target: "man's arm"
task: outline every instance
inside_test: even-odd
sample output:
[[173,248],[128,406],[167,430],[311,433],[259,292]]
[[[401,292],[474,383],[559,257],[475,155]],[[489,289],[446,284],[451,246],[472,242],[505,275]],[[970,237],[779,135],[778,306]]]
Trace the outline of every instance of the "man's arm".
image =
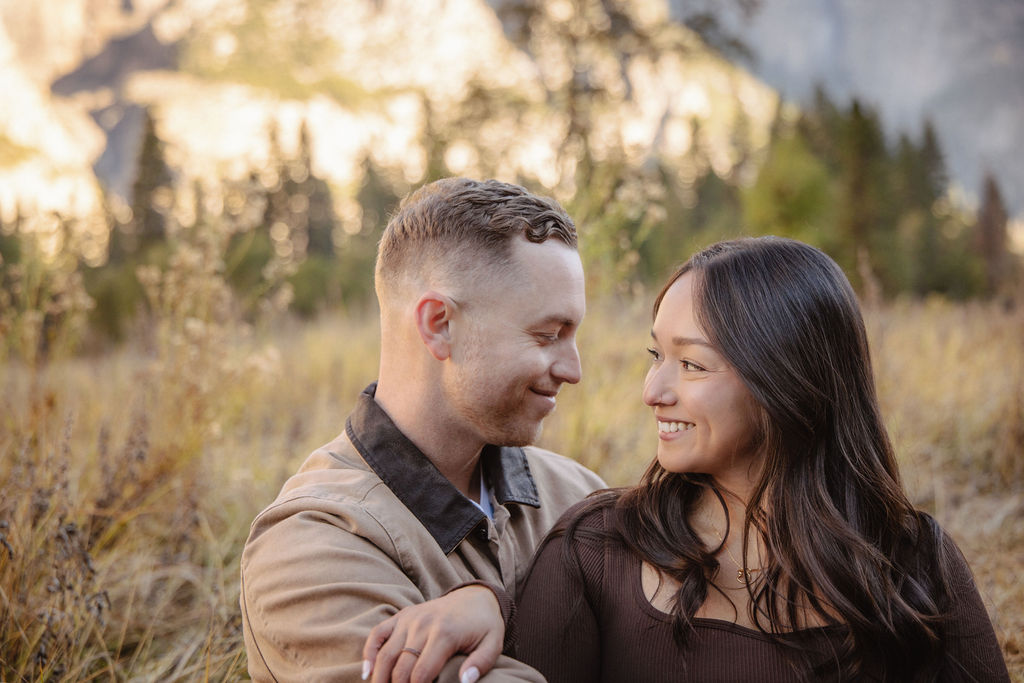
[[[400,565],[398,552],[386,530],[370,515],[355,510],[345,518],[319,510],[300,509],[289,515],[287,504],[258,520],[242,557],[241,606],[250,673],[254,680],[281,681],[358,680],[362,672],[362,648],[372,628],[403,608],[426,602],[424,596]],[[544,681],[534,670],[503,656],[487,681]],[[440,680],[458,680],[458,666],[447,665]]]

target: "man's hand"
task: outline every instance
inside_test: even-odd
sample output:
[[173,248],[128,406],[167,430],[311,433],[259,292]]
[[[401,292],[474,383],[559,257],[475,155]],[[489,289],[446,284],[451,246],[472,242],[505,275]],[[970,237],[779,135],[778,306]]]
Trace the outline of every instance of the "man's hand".
[[459,670],[460,683],[474,683],[493,667],[502,650],[505,626],[497,599],[489,587],[470,585],[428,602],[407,607],[374,628],[368,637],[363,650],[363,680],[367,680],[372,673],[372,683],[429,683],[437,677],[446,663],[457,653],[469,654]]

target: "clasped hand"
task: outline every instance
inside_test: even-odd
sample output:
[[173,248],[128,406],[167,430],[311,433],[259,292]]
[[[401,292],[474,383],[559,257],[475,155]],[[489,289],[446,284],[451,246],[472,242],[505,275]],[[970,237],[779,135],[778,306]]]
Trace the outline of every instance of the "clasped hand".
[[470,585],[453,591],[442,597],[423,603],[406,607],[374,628],[369,635],[363,649],[363,680],[371,680],[375,683],[429,683],[438,676],[447,662],[456,654],[468,654],[459,671],[459,683],[474,683],[492,668],[502,650],[505,632],[505,626],[497,599],[489,587]]

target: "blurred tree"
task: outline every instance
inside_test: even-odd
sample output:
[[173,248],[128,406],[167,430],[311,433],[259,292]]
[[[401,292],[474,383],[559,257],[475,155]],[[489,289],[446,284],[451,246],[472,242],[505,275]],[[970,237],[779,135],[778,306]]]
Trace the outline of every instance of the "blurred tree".
[[753,234],[775,234],[801,240],[820,247],[829,252],[835,252],[839,246],[834,228],[835,220],[835,201],[833,181],[825,161],[814,154],[807,140],[798,129],[777,131],[755,182],[743,192],[743,214],[745,225]]
[[133,254],[145,255],[152,248],[166,241],[168,230],[168,217],[174,201],[174,181],[172,172],[165,160],[163,144],[157,134],[155,120],[148,109],[144,116],[143,135],[135,169],[135,176],[130,197],[131,219],[111,237],[109,259],[116,263],[124,262]]
[[336,266],[335,234],[339,231],[331,188],[326,181],[315,173],[310,134],[305,120],[300,126],[298,146],[295,154],[287,157],[282,153],[275,128],[270,128],[270,163],[264,173],[252,173],[242,192],[255,205],[263,207],[261,220],[255,225],[235,232],[228,243],[226,261],[229,280],[251,316],[255,311],[254,306],[286,280],[292,288],[292,309],[302,315],[312,315],[324,306],[337,304],[341,299],[338,278],[328,276]]
[[839,131],[838,144],[838,156],[840,163],[836,226],[836,247],[832,255],[853,279],[857,279],[859,254],[867,254],[874,269],[879,266],[880,254],[885,253],[888,224],[886,188],[887,152],[880,122],[875,112],[854,99]]
[[893,186],[900,200],[902,212],[897,225],[898,251],[905,264],[904,277],[898,280],[901,287],[922,294],[936,288],[942,254],[941,227],[936,205],[946,192],[946,177],[943,158],[934,129],[929,121],[925,123],[920,148],[905,135],[901,136],[896,150]]
[[[674,160],[659,158],[658,135],[647,151],[631,148],[622,136],[624,118],[638,105],[637,68],[649,74],[710,56],[709,43],[719,50],[736,53],[742,46],[726,37],[711,12],[694,16],[688,28],[640,3],[617,0],[565,0],[557,3],[534,0],[489,0],[510,39],[534,61],[543,90],[546,121],[553,113],[560,129],[554,163],[558,179],[550,188],[561,199],[584,233],[584,259],[606,275],[599,282],[621,281],[625,287],[662,269],[664,264],[647,261],[680,252],[655,246],[689,242],[698,227],[685,220],[684,214],[673,209],[682,197],[691,209],[696,179],[709,171],[703,165],[689,182],[674,182],[662,170],[674,167]],[[674,115],[671,104],[667,104],[661,126]],[[749,144],[748,136],[737,130],[736,144]],[[748,156],[743,149],[735,156],[742,161]],[[716,180],[707,175],[709,192]],[[658,236],[657,230],[669,230],[670,235]]]
[[1008,275],[1009,255],[1007,244],[1007,228],[1008,216],[996,178],[991,172],[986,172],[983,183],[982,202],[978,212],[975,230],[975,247],[984,264],[984,282],[985,292],[990,295],[999,292]]
[[[635,64],[650,73],[679,66],[680,58],[707,58],[710,52],[695,35],[703,35],[722,51],[739,52],[739,43],[728,40],[710,12],[695,18],[688,29],[648,6],[622,0],[570,0],[547,3],[536,0],[489,0],[510,39],[533,60],[542,95],[485,72],[470,78],[457,101],[435,98],[426,91],[419,93],[423,125],[420,138],[425,164],[417,185],[454,173],[483,177],[513,177],[523,185],[562,200],[587,235],[589,253],[629,279],[645,276],[634,246],[647,238],[663,207],[660,203],[672,189],[663,186],[658,168],[662,163],[654,144],[646,159],[637,160],[642,151],[627,148],[619,126],[628,112],[640,106],[634,84]],[[525,171],[523,146],[517,146],[515,132],[533,123],[557,127],[555,157],[544,172]],[[748,145],[750,136],[738,128],[734,137],[736,145]],[[651,211],[619,204],[636,200],[651,203]],[[257,34],[266,30],[266,17],[252,22]],[[625,168],[627,177],[617,182],[613,175]],[[749,156],[746,149],[735,155],[741,162]],[[732,0],[743,7],[751,0]],[[675,115],[668,106],[665,119]]]
[[[271,193],[254,170],[244,182],[234,189],[244,197],[243,203],[257,207],[261,217],[254,226],[243,226],[231,235],[226,248],[225,266],[227,278],[246,312],[251,312],[259,299],[266,291],[268,287],[266,268],[276,255],[266,219]],[[279,158],[272,156],[271,165],[279,169]],[[277,146],[272,144],[272,155]]]
[[274,169],[277,182],[272,185],[267,196],[263,224],[270,227],[274,240],[288,246],[281,248],[293,262],[299,263],[310,253],[334,255],[333,234],[336,224],[331,190],[326,181],[316,175],[313,168],[310,139],[307,125],[304,121],[300,126],[298,151],[293,158],[282,158],[275,134],[271,133],[271,147],[273,156],[278,159]]
[[334,234],[338,227],[331,188],[325,180],[314,173],[310,139],[307,124],[303,122],[300,129],[299,167],[306,170],[306,177],[296,190],[307,197],[306,230],[308,236],[307,254],[333,258],[335,253]]
[[[703,128],[697,118],[690,121],[692,143],[680,159],[658,157],[656,175],[644,179],[650,196],[647,200],[661,215],[661,220],[649,230],[639,248],[641,257],[636,272],[647,282],[659,283],[693,252],[715,241],[746,234],[742,210],[741,191],[735,179],[745,162],[737,163],[730,175],[723,177],[715,171],[707,155],[709,146],[705,144]],[[738,132],[737,137],[742,138],[744,133]]]
[[0,269],[10,266],[20,261],[22,248],[21,243],[20,226],[22,219],[20,206],[16,207],[14,220],[9,222],[3,220],[3,213],[0,211]]
[[[801,111],[796,122],[797,132],[807,143],[812,152],[826,165],[832,175],[838,175],[841,163],[838,146],[845,115],[830,98],[824,88],[819,84],[815,88],[812,104]],[[773,135],[773,139],[781,134],[782,129],[787,125],[780,109],[776,114]]]
[[401,198],[408,192],[409,186],[399,171],[380,166],[368,152],[361,161],[362,179],[355,198],[359,206],[358,216],[353,223],[342,230],[334,270],[339,281],[338,288],[341,294],[341,303],[347,306],[356,306],[372,299],[377,245],[391,213],[396,210]]
[[696,46],[685,30],[664,16],[656,19],[641,19],[634,4],[618,0],[569,0],[557,3],[547,3],[536,0],[504,0],[492,3],[510,38],[530,55],[540,70],[548,107],[561,115],[564,132],[558,152],[559,165],[564,171],[563,179],[583,191],[588,190],[592,176],[598,172],[595,166],[611,140],[595,138],[594,126],[600,117],[633,100],[634,91],[629,68],[633,61],[643,59],[653,64],[669,54],[685,54]]
[[135,178],[132,184],[129,218],[124,222],[115,218],[108,205],[106,215],[109,230],[107,259],[105,264],[84,268],[85,289],[96,303],[90,314],[90,325],[112,340],[121,340],[125,335],[127,323],[145,302],[144,292],[136,276],[136,269],[143,264],[165,264],[169,253],[168,238],[169,215],[174,203],[174,175],[165,159],[163,144],[158,135],[154,118],[147,109],[135,164]]
[[79,257],[73,243],[76,230],[75,221],[55,213],[36,213],[24,218],[19,210],[14,221],[0,225],[0,363],[12,354],[33,368],[46,360],[73,352],[83,334],[92,300],[84,290]]
[[[910,291],[916,294],[940,293],[960,298],[976,293],[980,284],[981,265],[970,248],[966,219],[952,204],[948,192],[948,176],[940,143],[932,123],[927,120],[923,123],[920,145],[915,145],[905,136],[901,137],[892,163],[891,182],[893,206],[897,211],[895,237],[883,255],[890,267],[890,289],[897,291]],[[895,271],[902,268],[902,277]]]
[[362,181],[355,198],[360,208],[358,229],[345,232],[353,234],[365,235],[375,243],[379,240],[388,219],[389,213],[395,211],[401,199],[408,191],[408,185],[398,180],[400,174],[389,171],[376,163],[371,154],[367,153],[360,164]]
[[446,125],[428,96],[421,92],[420,99],[424,117],[424,128],[422,134],[422,141],[426,158],[426,166],[421,179],[421,185],[452,175],[445,160],[445,154],[454,135],[462,135],[473,134],[462,127],[468,123],[475,123],[478,130],[483,121],[471,121],[469,116],[459,118],[450,125]]

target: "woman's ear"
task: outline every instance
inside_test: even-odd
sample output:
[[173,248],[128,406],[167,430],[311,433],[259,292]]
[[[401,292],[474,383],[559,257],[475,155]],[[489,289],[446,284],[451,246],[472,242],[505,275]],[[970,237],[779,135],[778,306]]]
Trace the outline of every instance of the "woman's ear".
[[451,355],[451,330],[450,325],[455,309],[455,302],[449,297],[432,290],[423,294],[417,302],[414,311],[416,326],[422,341],[433,357],[440,361],[449,359]]

